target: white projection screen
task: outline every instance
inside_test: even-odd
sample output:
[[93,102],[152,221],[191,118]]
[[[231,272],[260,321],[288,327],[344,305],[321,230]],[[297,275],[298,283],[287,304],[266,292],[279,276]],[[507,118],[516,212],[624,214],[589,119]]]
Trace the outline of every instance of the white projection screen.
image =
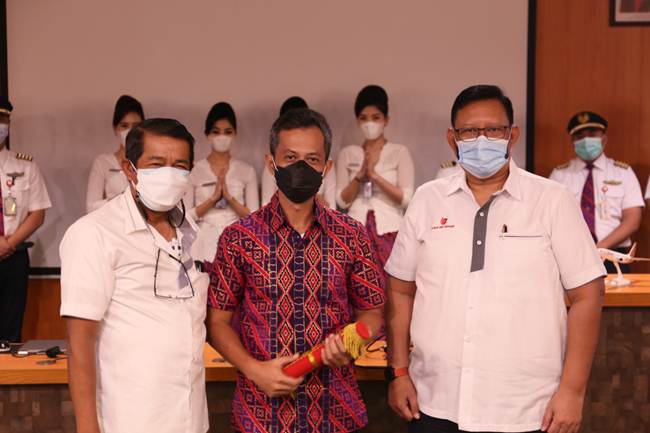
[[[390,123],[386,133],[388,140],[405,144],[413,151],[417,185],[434,178],[440,163],[454,158],[445,141],[451,105],[458,92],[470,84],[489,83],[501,85],[514,102],[516,124],[525,129],[528,1],[516,0],[397,1],[393,0],[316,1],[306,0],[193,0],[189,1],[153,0],[7,0],[9,96],[14,105],[11,134],[11,149],[31,154],[43,173],[54,207],[47,212],[45,225],[33,236],[32,267],[55,268],[60,266],[58,247],[66,228],[84,213],[87,177],[94,155],[117,149],[111,125],[113,106],[119,94],[132,94],[144,104],[146,117],[173,117],[186,124],[197,140],[197,157],[204,157],[209,149],[202,127],[211,104],[224,100],[230,102],[237,113],[239,134],[235,155],[250,162],[261,172],[263,155],[268,151],[267,134],[282,101],[290,95],[300,95],[328,118],[334,133],[334,158],[341,147],[359,140],[353,110],[355,95],[365,84],[380,84],[389,94]],[[525,130],[514,154],[519,165],[525,164]]]

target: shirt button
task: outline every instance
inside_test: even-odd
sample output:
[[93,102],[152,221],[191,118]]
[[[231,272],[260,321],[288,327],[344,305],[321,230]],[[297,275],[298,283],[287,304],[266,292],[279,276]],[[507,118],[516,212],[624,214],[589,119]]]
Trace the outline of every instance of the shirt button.
[[465,342],[469,343],[471,340],[469,336],[465,336],[464,339]]
[[485,216],[484,212],[480,212],[479,214],[482,218],[483,217]]
[[477,240],[476,243],[476,244],[480,246],[481,244],[482,246],[482,241],[481,240]]

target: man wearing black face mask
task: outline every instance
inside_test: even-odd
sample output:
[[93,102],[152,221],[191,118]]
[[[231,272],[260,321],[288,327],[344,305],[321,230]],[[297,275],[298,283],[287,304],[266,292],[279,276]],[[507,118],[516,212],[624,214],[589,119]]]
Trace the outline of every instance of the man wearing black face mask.
[[[327,208],[314,198],[330,166],[331,132],[323,116],[309,109],[297,109],[286,112],[273,124],[270,137],[270,153],[266,159],[268,170],[273,173],[279,190],[268,205],[227,228],[221,236],[211,275],[209,294],[208,331],[211,344],[240,371],[233,401],[233,427],[236,432],[299,432],[327,430],[340,433],[356,431],[367,425],[367,416],[354,376],[353,368],[338,331],[351,321],[363,321],[375,334],[381,326],[381,308],[385,299],[382,276],[364,228],[352,218]],[[303,377],[293,378],[283,373],[283,367],[320,342],[324,342],[323,367]],[[239,309],[240,331],[236,332],[231,326],[232,312]]]

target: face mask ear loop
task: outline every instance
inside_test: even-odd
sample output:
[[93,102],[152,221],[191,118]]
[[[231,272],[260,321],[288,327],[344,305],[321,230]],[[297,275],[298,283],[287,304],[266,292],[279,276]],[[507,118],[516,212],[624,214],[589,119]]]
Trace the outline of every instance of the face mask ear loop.
[[[509,136],[507,140],[507,147],[509,144],[511,139],[512,131],[512,124],[510,127],[510,132]],[[509,156],[509,151],[508,147],[506,148],[505,159],[508,159],[510,155]]]
[[168,212],[167,217],[169,223],[172,227],[176,228],[180,228],[184,222],[185,221],[186,213],[186,207],[185,207],[183,199],[181,199],[180,204],[181,204],[182,216],[180,221],[178,225],[175,225],[172,220],[170,216],[171,212]]
[[[135,183],[133,183],[130,179],[129,182],[132,186],[134,191],[135,191],[135,195],[134,199],[136,203],[136,205],[141,215],[144,219],[146,221],[148,221],[148,217],[145,208],[144,204],[140,198],[140,194],[137,190]],[[131,161],[129,161],[130,164],[133,169],[136,173],[137,175],[137,169]]]

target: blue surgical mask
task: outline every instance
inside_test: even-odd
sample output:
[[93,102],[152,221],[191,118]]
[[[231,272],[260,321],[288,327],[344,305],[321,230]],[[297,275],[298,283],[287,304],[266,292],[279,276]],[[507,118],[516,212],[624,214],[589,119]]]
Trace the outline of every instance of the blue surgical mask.
[[503,139],[495,140],[488,140],[485,136],[481,135],[474,141],[457,141],[458,151],[458,161],[461,166],[475,177],[482,179],[488,178],[495,174],[508,160],[508,140]]
[[595,160],[603,151],[602,137],[584,137],[584,138],[574,141],[574,148],[577,155],[582,160],[587,162],[591,162]]

